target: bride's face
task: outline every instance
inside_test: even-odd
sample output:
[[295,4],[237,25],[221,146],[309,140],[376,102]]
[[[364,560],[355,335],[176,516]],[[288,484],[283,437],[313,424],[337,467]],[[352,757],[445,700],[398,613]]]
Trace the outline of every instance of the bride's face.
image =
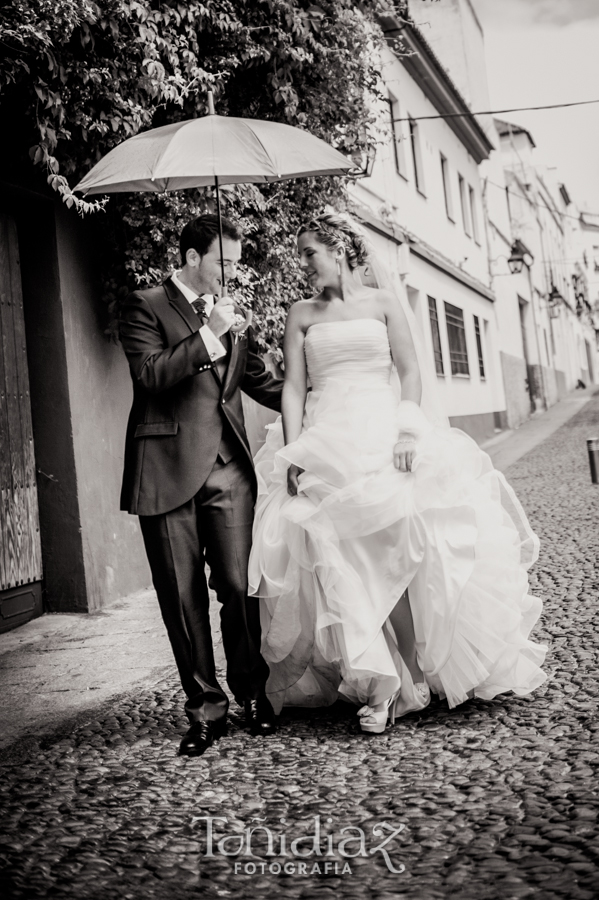
[[328,286],[337,284],[339,280],[337,265],[337,255],[335,251],[320,242],[315,234],[310,232],[303,232],[298,239],[298,252],[300,265],[307,277],[308,282],[313,289],[322,289]]

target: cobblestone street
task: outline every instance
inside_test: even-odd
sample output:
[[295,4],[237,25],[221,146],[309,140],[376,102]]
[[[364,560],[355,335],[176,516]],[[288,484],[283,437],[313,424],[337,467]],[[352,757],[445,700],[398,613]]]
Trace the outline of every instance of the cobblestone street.
[[[548,681],[533,697],[472,701],[452,711],[438,701],[422,714],[408,716],[377,738],[360,734],[350,707],[283,715],[277,737],[254,740],[244,728],[241,711],[233,705],[229,733],[198,760],[177,757],[178,743],[187,726],[175,672],[154,690],[128,692],[95,718],[28,748],[6,752],[2,766],[0,840],[4,867],[2,897],[176,900],[196,896],[242,898],[379,898],[488,900],[528,897],[592,900],[599,895],[599,842],[598,815],[599,721],[597,717],[599,650],[599,487],[590,484],[585,439],[599,434],[599,395],[576,416],[506,472],[541,540],[541,556],[532,573],[532,589],[545,600],[545,611],[534,639],[549,643]],[[267,825],[274,838],[271,856],[264,830],[254,832],[249,856],[247,828]],[[321,827],[321,855],[308,855],[316,828]],[[213,856],[209,856],[208,827],[213,827]],[[291,852],[292,840],[306,839]]]

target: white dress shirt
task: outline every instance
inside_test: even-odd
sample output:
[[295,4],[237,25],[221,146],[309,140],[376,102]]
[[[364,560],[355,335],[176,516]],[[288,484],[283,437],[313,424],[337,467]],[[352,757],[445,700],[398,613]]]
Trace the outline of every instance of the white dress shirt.
[[[208,351],[211,360],[215,361],[225,356],[227,351],[223,344],[207,325],[203,325],[199,330]],[[178,276],[182,273],[178,271],[171,274],[171,280],[191,305],[195,300],[199,299],[197,294],[179,280]],[[209,317],[214,305],[214,300],[213,295],[205,294],[201,298],[205,304],[205,313]]]

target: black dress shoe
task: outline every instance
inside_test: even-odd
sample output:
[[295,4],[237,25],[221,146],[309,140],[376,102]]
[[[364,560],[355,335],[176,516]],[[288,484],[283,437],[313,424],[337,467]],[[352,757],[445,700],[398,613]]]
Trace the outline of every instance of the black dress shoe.
[[250,726],[251,734],[255,736],[262,735],[273,735],[276,731],[275,714],[271,704],[265,695],[255,699],[246,699],[244,703],[246,724]]
[[217,739],[226,734],[226,719],[221,719],[214,721],[202,721],[194,723],[183,738],[180,745],[179,755],[194,756],[202,755],[213,743]]

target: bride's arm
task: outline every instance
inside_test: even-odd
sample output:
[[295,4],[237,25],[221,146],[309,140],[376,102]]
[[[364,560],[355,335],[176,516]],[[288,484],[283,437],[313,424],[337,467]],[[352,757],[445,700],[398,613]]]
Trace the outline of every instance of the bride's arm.
[[285,369],[285,374],[281,406],[285,444],[293,443],[299,437],[302,427],[304,409],[307,392],[307,376],[304,349],[304,340],[305,334],[302,325],[302,314],[296,303],[290,310],[286,323],[283,348]]
[[[281,408],[285,445],[295,441],[301,433],[307,390],[307,376],[304,349],[305,332],[302,323],[302,311],[297,303],[290,310],[286,324],[284,340],[285,377],[282,394]],[[297,479],[302,470],[292,464],[288,473],[288,490],[294,497],[297,493]]]
[[383,298],[390,346],[394,363],[397,369],[401,385],[401,398],[419,404],[421,399],[422,385],[416,352],[413,342],[409,325],[403,309],[395,296],[389,292],[380,292],[384,294]]
[[[422,384],[417,357],[408,321],[401,305],[393,294],[385,291],[381,293],[381,300],[384,306],[387,327],[392,356],[399,376],[401,387],[401,401],[419,405],[422,393]],[[394,462],[399,471],[410,471],[415,453],[415,436],[406,424],[401,430],[394,451]]]

